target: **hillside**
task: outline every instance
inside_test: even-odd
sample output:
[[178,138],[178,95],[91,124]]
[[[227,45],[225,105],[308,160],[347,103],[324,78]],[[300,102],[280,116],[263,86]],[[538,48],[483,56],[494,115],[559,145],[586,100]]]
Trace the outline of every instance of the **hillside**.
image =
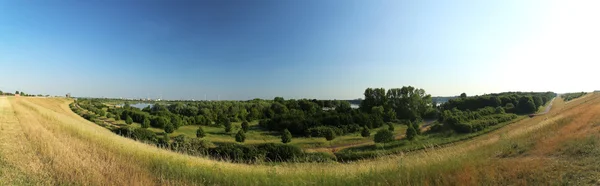
[[524,119],[482,136],[442,147],[434,147],[421,151],[350,163],[285,163],[273,165],[255,165],[231,163],[184,155],[165,150],[116,135],[108,130],[86,120],[71,111],[68,104],[73,101],[68,99],[50,98],[0,97],[0,185],[30,185],[34,184],[51,185],[151,185],[155,184],[178,185],[273,185],[291,184],[302,185],[308,184],[329,185],[376,185],[380,184],[403,185],[479,185],[516,184],[520,185],[539,184],[566,184],[570,185],[599,184],[600,162],[597,158],[600,154],[600,94],[589,94],[565,103],[560,97],[554,101],[552,109],[547,114]]

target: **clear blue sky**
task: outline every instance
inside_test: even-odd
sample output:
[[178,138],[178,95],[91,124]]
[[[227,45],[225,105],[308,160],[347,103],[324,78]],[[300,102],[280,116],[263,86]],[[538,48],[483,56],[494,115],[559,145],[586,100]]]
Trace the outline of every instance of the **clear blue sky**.
[[360,98],[366,87],[380,87],[389,88],[410,85],[422,88],[434,96],[458,95],[463,92],[471,95],[507,91],[591,91],[597,88],[597,68],[600,63],[599,8],[597,1],[400,1],[359,1],[341,0],[337,1],[283,0],[196,1],[188,0],[165,1],[145,0],[126,1],[118,0],[96,1],[14,1],[0,0],[0,90],[59,95],[69,92],[76,96],[141,98],[162,96],[167,99],[215,99],[219,94],[222,99],[242,99],[283,97],[288,98],[347,99]]

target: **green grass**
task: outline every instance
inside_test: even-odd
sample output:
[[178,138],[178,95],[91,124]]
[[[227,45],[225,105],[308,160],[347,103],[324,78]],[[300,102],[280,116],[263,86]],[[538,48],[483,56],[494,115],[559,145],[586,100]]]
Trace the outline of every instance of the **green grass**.
[[[336,137],[333,141],[328,141],[322,137],[308,138],[310,137],[294,137],[290,143],[290,144],[298,146],[302,148],[314,148],[345,145],[350,144],[364,143],[372,141],[372,137],[366,138],[362,137],[359,132]],[[249,122],[250,128],[246,135],[246,139],[245,144],[276,143],[281,143],[281,138],[279,133],[261,129],[258,125],[258,121]],[[233,130],[228,133],[225,132],[224,127],[212,125],[210,126],[202,126],[206,134],[204,138],[212,142],[221,143],[235,143],[234,137],[237,131],[241,129],[241,122],[232,122]],[[172,137],[180,135],[185,135],[192,138],[196,138],[196,131],[200,125],[187,125],[181,127],[169,135]],[[407,126],[399,124],[394,124],[395,127],[394,134],[404,134]],[[147,129],[161,135],[165,130],[151,127]],[[130,126],[137,128],[142,126],[138,123],[134,123]],[[371,130],[372,136],[374,135],[379,128]],[[125,125],[124,121],[120,120],[115,123]],[[387,125],[380,128],[387,128]]]

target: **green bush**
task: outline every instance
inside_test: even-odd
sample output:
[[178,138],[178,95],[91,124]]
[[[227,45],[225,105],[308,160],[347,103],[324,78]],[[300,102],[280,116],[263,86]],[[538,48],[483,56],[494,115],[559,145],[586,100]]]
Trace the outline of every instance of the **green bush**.
[[381,129],[375,134],[374,138],[374,142],[377,143],[384,143],[392,141],[394,136],[392,132],[390,130],[386,129]]

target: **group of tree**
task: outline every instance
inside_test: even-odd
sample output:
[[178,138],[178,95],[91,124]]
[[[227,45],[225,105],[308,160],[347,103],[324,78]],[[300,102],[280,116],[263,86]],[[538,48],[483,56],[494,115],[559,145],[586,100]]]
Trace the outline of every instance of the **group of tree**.
[[451,129],[457,132],[466,133],[481,131],[487,127],[512,120],[516,118],[518,114],[529,114],[534,113],[542,106],[554,98],[556,94],[552,92],[506,92],[508,93],[490,94],[479,96],[468,97],[464,94],[457,98],[450,100],[439,107],[441,113],[438,120],[442,125],[433,127],[434,130],[440,130]]
[[585,92],[579,92],[575,93],[566,93],[561,95],[561,96],[564,100],[565,101],[569,101],[580,97],[586,94]]

